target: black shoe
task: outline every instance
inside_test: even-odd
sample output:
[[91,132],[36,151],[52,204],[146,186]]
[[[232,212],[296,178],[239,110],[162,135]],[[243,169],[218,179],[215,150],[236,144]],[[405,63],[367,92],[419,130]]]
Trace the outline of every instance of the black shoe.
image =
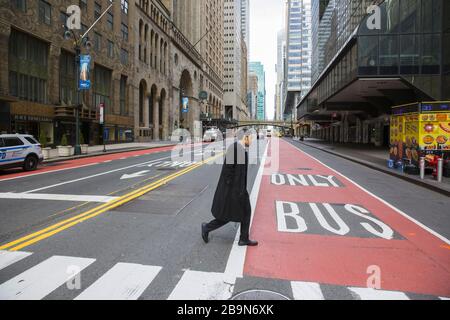
[[254,246],[258,246],[259,243],[257,241],[249,240],[243,241],[245,240],[240,240],[238,244],[240,246],[249,246],[253,247]]
[[203,223],[202,226],[202,237],[205,243],[208,243],[209,241],[209,234],[206,230],[207,223]]

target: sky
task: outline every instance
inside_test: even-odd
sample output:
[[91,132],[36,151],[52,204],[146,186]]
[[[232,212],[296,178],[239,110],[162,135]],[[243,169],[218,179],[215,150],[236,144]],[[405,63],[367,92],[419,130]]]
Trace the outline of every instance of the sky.
[[260,61],[264,66],[266,74],[266,99],[267,119],[274,119],[274,105],[275,95],[276,73],[275,67],[277,62],[277,34],[279,30],[283,28],[284,12],[285,0],[250,0],[250,61]]

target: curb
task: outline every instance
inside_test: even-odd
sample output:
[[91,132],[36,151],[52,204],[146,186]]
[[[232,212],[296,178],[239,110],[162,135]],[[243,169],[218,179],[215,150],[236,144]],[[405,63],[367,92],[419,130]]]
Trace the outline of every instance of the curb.
[[53,159],[44,160],[42,164],[48,164],[61,162],[73,160],[77,160],[82,159],[91,158],[104,155],[118,154],[123,153],[135,151],[150,150],[175,146],[177,144],[171,144],[167,145],[150,147],[138,147],[134,148],[122,149],[113,150],[105,152],[98,152],[84,155],[67,157],[63,158]]
[[439,187],[433,184],[410,177],[382,167],[364,160],[359,159],[336,152],[332,151],[303,142],[299,141],[293,141],[298,143],[336,156],[359,164],[380,172],[396,177],[408,182],[412,183],[416,185],[450,197],[450,191]]

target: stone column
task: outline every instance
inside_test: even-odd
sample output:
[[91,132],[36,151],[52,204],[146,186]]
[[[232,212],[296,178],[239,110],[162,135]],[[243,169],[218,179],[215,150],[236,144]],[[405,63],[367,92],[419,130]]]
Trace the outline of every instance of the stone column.
[[169,106],[171,105],[170,102],[170,97],[168,93],[166,93],[166,97],[164,101],[163,102],[163,115],[162,113],[163,119],[163,135],[162,139],[167,140],[169,135]]
[[159,133],[159,107],[160,97],[156,94],[154,94],[153,97],[153,138],[155,141],[159,141],[160,140]]
[[149,128],[150,127],[149,118],[150,99],[150,95],[147,91],[144,96],[144,110],[143,114],[144,120],[144,126],[145,128]]

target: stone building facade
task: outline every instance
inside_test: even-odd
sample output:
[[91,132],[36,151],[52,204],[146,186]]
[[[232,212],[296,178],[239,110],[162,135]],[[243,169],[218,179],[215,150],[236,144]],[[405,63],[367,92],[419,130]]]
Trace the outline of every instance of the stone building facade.
[[[75,106],[82,104],[80,112],[81,128],[85,143],[98,144],[105,138],[106,142],[123,142],[133,140],[132,130],[134,125],[133,106],[131,91],[133,75],[130,58],[133,54],[134,47],[130,37],[130,13],[128,1],[116,1],[109,12],[88,35],[92,47],[89,53],[92,57],[90,73],[93,84],[91,90],[82,92],[78,101],[76,80],[74,40],[64,38],[64,26],[67,18],[66,9],[69,5],[73,4],[73,0],[50,1],[36,0],[22,0],[16,1],[0,0],[0,48],[3,58],[0,62],[0,92],[1,132],[29,133],[39,137],[43,131],[49,145],[58,145],[63,135],[67,137],[70,144],[75,144]],[[109,5],[110,0],[80,1],[82,29],[77,34],[83,33]],[[105,130],[99,125],[98,108],[101,102],[106,106]],[[88,51],[83,46],[82,55]]]
[[[49,144],[58,145],[63,135],[67,136],[70,144],[75,144],[75,106],[81,105],[81,129],[85,142],[90,144],[108,143],[132,141],[153,141],[170,139],[174,130],[187,129],[193,134],[203,114],[208,113],[218,119],[224,116],[223,97],[223,0],[200,1],[150,0],[122,0],[113,2],[113,7],[88,34],[91,47],[82,47],[82,54],[89,53],[92,57],[90,73],[92,88],[81,93],[78,101],[73,40],[64,37],[67,6],[73,4],[73,0],[0,0],[0,50],[4,57],[10,57],[0,61],[0,132],[20,132],[33,134],[38,138],[44,130]],[[110,0],[76,0],[81,9],[82,30],[74,33],[83,34],[109,6]],[[99,105],[106,106],[105,127],[99,124]],[[33,56],[25,43],[35,43],[40,53]],[[208,94],[201,98],[201,92]]]

